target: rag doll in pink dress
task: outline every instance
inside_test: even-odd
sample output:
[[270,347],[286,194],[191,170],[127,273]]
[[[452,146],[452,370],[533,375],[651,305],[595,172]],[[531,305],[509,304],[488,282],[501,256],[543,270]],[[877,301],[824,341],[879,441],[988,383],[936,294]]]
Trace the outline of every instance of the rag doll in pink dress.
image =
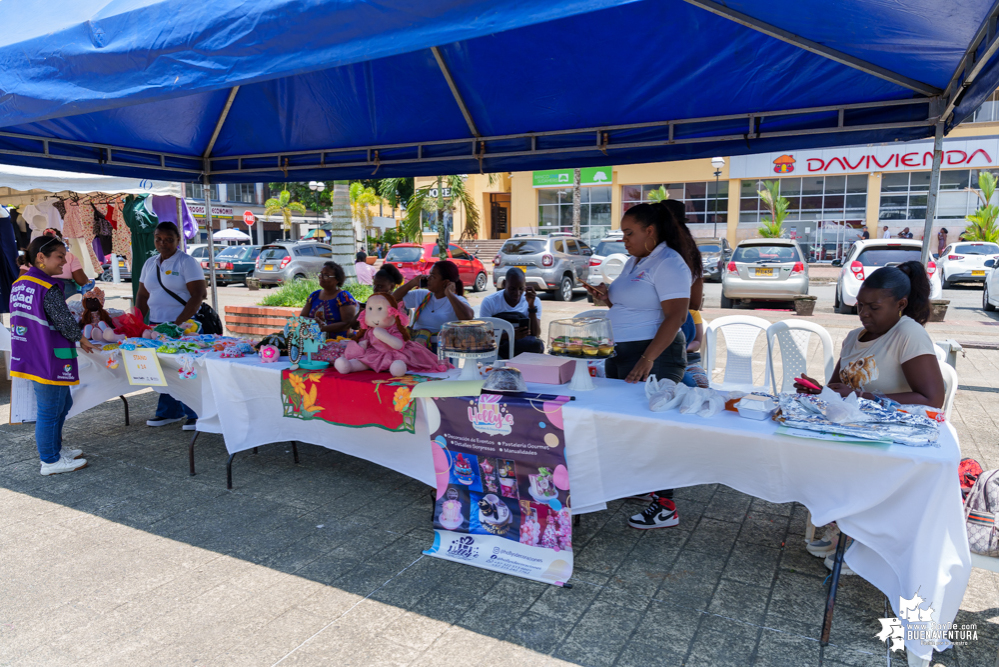
[[344,374],[369,369],[379,372],[387,371],[393,376],[398,377],[411,372],[443,372],[453,367],[441,361],[427,348],[409,340],[407,325],[408,317],[399,307],[393,296],[386,293],[375,293],[368,300],[358,320],[362,334],[359,340],[348,343],[343,355],[334,362],[335,369]]

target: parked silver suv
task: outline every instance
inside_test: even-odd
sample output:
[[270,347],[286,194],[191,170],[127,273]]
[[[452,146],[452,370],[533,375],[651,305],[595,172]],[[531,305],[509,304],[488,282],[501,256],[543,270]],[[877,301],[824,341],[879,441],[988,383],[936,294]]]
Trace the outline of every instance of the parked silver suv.
[[504,288],[506,269],[516,266],[524,271],[527,283],[539,291],[548,291],[557,301],[572,301],[574,288],[581,287],[580,279],[588,281],[589,273],[589,261],[594,252],[584,241],[567,234],[558,233],[549,235],[517,236],[506,241],[494,260],[493,281],[497,291]]
[[276,285],[292,280],[313,277],[320,272],[324,263],[333,259],[333,252],[331,246],[313,241],[281,241],[263,246],[257,259],[254,275],[262,285]]

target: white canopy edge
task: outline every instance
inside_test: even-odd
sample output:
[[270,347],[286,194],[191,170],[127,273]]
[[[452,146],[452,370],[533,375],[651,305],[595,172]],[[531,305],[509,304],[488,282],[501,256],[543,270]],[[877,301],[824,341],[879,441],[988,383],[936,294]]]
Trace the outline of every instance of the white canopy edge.
[[97,193],[120,194],[150,194],[183,197],[183,185],[178,183],[146,179],[105,176],[7,165],[0,165],[0,204],[12,206],[31,203],[32,199],[39,199],[53,193],[74,192],[81,194]]

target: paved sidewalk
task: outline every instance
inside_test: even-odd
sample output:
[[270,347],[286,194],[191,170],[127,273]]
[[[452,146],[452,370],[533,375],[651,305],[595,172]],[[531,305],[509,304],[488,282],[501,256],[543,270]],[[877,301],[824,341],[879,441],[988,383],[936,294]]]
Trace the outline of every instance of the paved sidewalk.
[[[155,395],[149,391],[131,396],[133,425],[125,428],[120,401],[111,401],[66,422],[66,441],[83,448],[91,466],[74,474],[41,478],[30,426],[9,426],[9,384],[0,378],[0,568],[0,665],[429,665],[433,664],[646,666],[651,665],[885,665],[884,645],[876,640],[884,597],[867,582],[851,576],[841,583],[830,647],[818,647],[827,569],[803,549],[805,509],[797,504],[772,505],[718,485],[690,487],[676,492],[681,524],[673,530],[633,531],[624,522],[641,505],[617,500],[607,511],[583,516],[574,536],[576,567],[570,591],[421,556],[432,541],[429,500],[424,485],[383,468],[315,446],[300,445],[301,465],[294,465],[287,442],[236,456],[233,491],[225,491],[225,449],[220,437],[201,435],[196,446],[198,476],[187,475],[187,434],[175,426],[150,430],[143,420],[154,411]],[[964,452],[989,468],[999,467],[999,351],[971,350],[957,362],[960,379],[954,421]],[[977,624],[979,640],[936,656],[935,664],[964,667],[993,665],[999,645],[999,577],[975,569],[957,621]],[[991,316],[969,315],[929,328],[934,338],[989,336]],[[830,329],[836,349],[856,317],[821,313],[814,318]],[[545,320],[569,316],[589,306],[544,301]],[[763,310],[743,313],[776,321],[788,313]],[[708,309],[709,319],[733,312]]]

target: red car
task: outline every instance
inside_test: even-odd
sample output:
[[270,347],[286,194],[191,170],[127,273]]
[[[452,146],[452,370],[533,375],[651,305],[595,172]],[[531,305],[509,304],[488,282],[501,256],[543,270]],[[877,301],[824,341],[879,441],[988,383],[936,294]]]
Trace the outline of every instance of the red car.
[[[435,243],[416,244],[412,243],[393,244],[386,257],[385,263],[392,264],[398,268],[407,282],[415,276],[429,274],[434,264],[439,258],[439,246]],[[463,285],[475,292],[486,290],[488,280],[485,268],[478,258],[457,245],[449,244],[448,259],[457,265]]]

